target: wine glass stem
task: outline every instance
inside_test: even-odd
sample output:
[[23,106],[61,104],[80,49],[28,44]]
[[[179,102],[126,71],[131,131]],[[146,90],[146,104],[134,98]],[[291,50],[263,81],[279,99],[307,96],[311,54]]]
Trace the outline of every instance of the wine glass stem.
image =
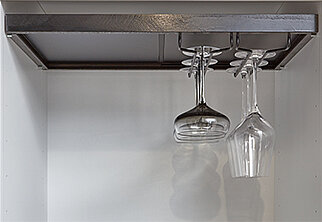
[[241,115],[242,121],[245,117],[246,119],[247,113],[247,108],[248,110],[247,103],[247,78],[247,74],[243,73],[242,76],[242,117]]
[[198,70],[195,75],[195,93],[196,105],[198,105],[200,100],[200,94],[199,89],[200,91],[199,87],[200,89],[200,79],[199,81],[200,77],[200,73]]
[[251,111],[251,94],[250,79],[251,69],[249,68],[247,68],[246,79],[246,117]]
[[205,102],[205,90],[204,92],[205,84],[205,69],[204,52],[204,48],[202,45],[201,50],[202,50],[201,52],[199,64],[199,75],[200,73],[199,80],[199,102],[200,104],[204,104]]
[[254,58],[256,59],[253,59],[253,70],[252,85],[253,83],[252,89],[253,87],[252,96],[253,97],[252,100],[253,100],[252,103],[251,112],[259,112],[258,108],[257,97],[257,79],[258,63],[258,59]]

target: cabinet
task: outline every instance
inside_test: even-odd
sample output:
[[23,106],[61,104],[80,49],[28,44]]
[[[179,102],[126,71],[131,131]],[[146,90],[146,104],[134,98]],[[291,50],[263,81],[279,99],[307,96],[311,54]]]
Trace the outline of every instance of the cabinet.
[[[281,71],[269,70],[259,73],[259,103],[264,116],[273,124],[277,132],[274,161],[270,177],[250,180],[231,179],[228,167],[226,143],[196,146],[176,144],[172,137],[174,116],[194,106],[193,81],[188,79],[185,73],[174,70],[81,70],[41,70],[11,41],[7,38],[2,27],[1,32],[1,110],[1,221],[12,221],[234,221],[321,221],[321,205],[322,193],[321,178],[322,162],[320,121],[322,116],[321,107],[321,40],[319,32]],[[223,70],[218,70],[207,75],[207,96],[209,104],[228,115],[232,123],[231,130],[240,121],[240,96],[241,82]],[[228,13],[268,13],[272,10],[279,13],[315,13],[320,15],[321,3],[266,3],[273,7],[265,8],[262,3],[234,3],[208,3],[199,4],[216,4]],[[102,13],[105,4],[109,4],[108,8],[122,12],[134,9],[123,3],[76,3],[74,9],[83,14],[87,6],[93,12]],[[49,11],[71,13],[72,3],[44,3]],[[0,18],[3,25],[4,13],[23,11],[22,3],[4,3]],[[179,10],[184,3],[156,3],[160,11],[173,10]],[[142,6],[145,11],[157,12],[152,3],[147,3],[150,8]],[[209,12],[209,6],[200,8],[200,13]],[[191,11],[194,3],[189,3],[184,10]],[[31,2],[26,4],[34,9]]]

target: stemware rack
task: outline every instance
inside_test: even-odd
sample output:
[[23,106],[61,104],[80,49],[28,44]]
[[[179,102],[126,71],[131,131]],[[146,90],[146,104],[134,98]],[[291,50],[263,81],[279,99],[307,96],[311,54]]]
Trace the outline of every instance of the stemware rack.
[[[12,39],[40,69],[139,69],[156,69],[175,70],[183,68],[181,61],[185,58],[176,47],[170,47],[177,43],[180,50],[188,51],[182,45],[182,35],[187,35],[209,34],[214,41],[210,44],[220,48],[212,52],[226,51],[217,57],[219,63],[208,66],[217,69],[225,70],[230,67],[230,62],[235,59],[234,54],[243,50],[247,55],[234,74],[236,77],[252,54],[250,48],[257,48],[266,49],[265,53],[277,53],[273,58],[268,59],[269,64],[262,69],[276,70],[280,69],[286,65],[310,40],[318,31],[318,15],[314,14],[246,14],[242,15],[214,14],[193,15],[183,14],[99,14],[92,15],[76,14],[7,14],[5,18],[5,29],[7,36]],[[145,51],[138,48],[136,42],[138,38],[131,38],[139,34],[146,39],[156,38],[157,43],[153,48]],[[118,38],[106,38],[113,34],[131,36],[128,41],[133,41],[123,47]],[[126,57],[128,53],[134,51],[147,56],[140,56],[135,60]],[[93,45],[93,40],[95,48],[91,51],[80,46]],[[229,42],[222,43],[224,34],[228,35]],[[112,57],[119,52],[123,54],[118,57]],[[220,40],[222,47],[217,45],[216,40]],[[105,53],[108,57],[100,56]],[[256,35],[256,42],[252,37]],[[103,47],[112,47],[107,50]],[[179,36],[178,40],[173,39]],[[143,59],[151,57],[152,59]]]
[[[239,73],[240,73],[242,69],[253,54],[253,50],[248,48],[241,48],[240,45],[240,37],[239,33],[237,33],[236,38],[236,51],[239,52],[245,52],[245,57],[234,73],[235,78]],[[271,57],[275,57],[275,55],[278,52],[284,52],[288,51],[291,47],[291,33],[288,33],[287,36],[286,46],[281,48],[269,49],[262,49],[264,52],[260,57],[257,62],[258,65],[260,65],[264,60],[268,54],[275,54]]]
[[[196,71],[196,68],[198,63],[197,59],[197,55],[202,47],[205,49],[208,56],[204,56],[206,60],[206,66],[205,70],[207,71],[214,55],[220,55],[222,52],[229,51],[235,48],[236,53],[243,53],[242,59],[239,65],[233,67],[234,69],[233,73],[236,78],[248,64],[251,60],[249,59],[257,53],[258,57],[257,65],[260,66],[265,59],[275,57],[277,52],[284,52],[290,49],[291,45],[291,35],[292,34],[288,33],[285,47],[272,49],[264,49],[256,50],[247,48],[243,48],[239,47],[240,45],[240,36],[238,32],[236,35],[236,44],[234,48],[234,36],[231,32],[229,38],[230,46],[222,48],[217,48],[209,46],[197,46],[189,48],[182,47],[182,33],[178,33],[178,48],[184,55],[193,57],[192,59],[183,61],[182,64],[187,65],[186,61],[189,61],[188,65],[190,65],[189,69],[183,68],[182,71],[187,71],[189,79]],[[216,64],[218,61],[216,60],[212,63]],[[258,55],[257,51],[261,51]]]

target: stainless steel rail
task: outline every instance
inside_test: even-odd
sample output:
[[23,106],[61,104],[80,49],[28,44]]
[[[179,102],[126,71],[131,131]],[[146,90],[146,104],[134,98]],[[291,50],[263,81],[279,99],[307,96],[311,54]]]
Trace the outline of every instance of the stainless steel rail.
[[[215,35],[218,33],[225,33],[230,34],[230,46],[219,50],[226,51],[232,48],[232,41],[234,34],[239,33],[251,34],[256,33],[268,34],[277,33],[289,33],[293,35],[290,39],[290,47],[277,55],[266,69],[279,69],[287,64],[291,59],[318,31],[318,16],[314,14],[262,14],[240,15],[232,15],[204,14],[200,15],[178,14],[96,14],[92,15],[88,14],[70,14],[66,15],[62,14],[9,14],[5,16],[5,29],[7,36],[11,38],[38,66],[44,69],[178,69],[183,67],[179,61],[168,61],[164,60],[165,40],[168,34],[173,33],[207,33]],[[98,33],[102,34],[119,33],[129,34],[134,33],[157,33],[159,41],[158,47],[158,59],[155,61],[136,61],[130,62],[116,61],[86,61],[51,61],[46,58],[41,48],[37,48],[33,42],[28,39],[29,34],[40,34],[42,33],[58,33],[63,39],[64,33]],[[229,67],[229,62],[230,58],[225,58],[225,61],[221,61],[213,67],[217,69],[225,69]]]

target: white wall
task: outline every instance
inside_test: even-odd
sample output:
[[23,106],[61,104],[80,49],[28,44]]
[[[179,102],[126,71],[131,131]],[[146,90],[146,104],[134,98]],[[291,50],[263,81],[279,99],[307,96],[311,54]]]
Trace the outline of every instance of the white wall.
[[0,13],[1,19],[1,91],[1,125],[2,129],[1,140],[1,222],[16,221],[33,222],[46,220],[46,157],[47,122],[46,117],[47,113],[46,104],[47,91],[46,86],[46,74],[36,69],[34,64],[13,44],[5,37],[3,27],[2,13]]
[[[205,221],[273,221],[274,176],[260,180],[235,180],[231,179],[227,161],[226,144],[221,144],[197,146],[177,145],[172,138],[173,122],[176,115],[194,106],[193,79],[187,79],[186,74],[178,72],[133,71],[129,72],[57,72],[49,71],[48,76],[48,221]],[[225,72],[207,74],[207,98],[211,106],[225,113],[231,118],[233,128],[240,120],[240,82]],[[274,123],[274,74],[269,72],[260,74],[260,101],[264,115],[270,122]]]

